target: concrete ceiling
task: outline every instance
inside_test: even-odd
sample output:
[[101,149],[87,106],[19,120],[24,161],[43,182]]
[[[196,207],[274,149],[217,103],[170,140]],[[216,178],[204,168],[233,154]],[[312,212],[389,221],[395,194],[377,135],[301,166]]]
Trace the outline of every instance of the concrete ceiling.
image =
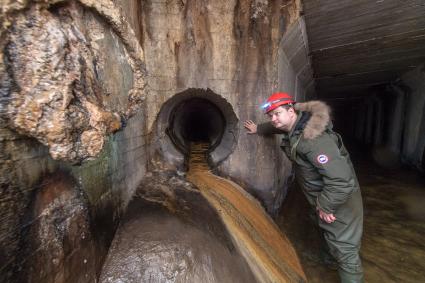
[[312,61],[318,97],[324,99],[348,98],[367,95],[369,88],[387,83],[395,79],[404,73],[416,67],[421,63],[425,62],[425,0],[303,0],[303,7],[309,44],[309,50]]

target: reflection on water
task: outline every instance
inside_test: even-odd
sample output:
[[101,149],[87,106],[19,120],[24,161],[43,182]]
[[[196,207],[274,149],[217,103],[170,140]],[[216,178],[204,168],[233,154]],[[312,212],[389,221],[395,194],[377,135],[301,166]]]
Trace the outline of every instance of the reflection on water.
[[207,144],[196,143],[191,145],[191,154],[189,165],[188,180],[195,184],[201,191],[202,194],[217,211],[225,224],[235,243],[245,257],[256,276],[262,282],[301,282],[305,281],[305,276],[296,253],[290,242],[280,231],[258,202],[240,187],[236,184],[230,181],[214,175],[210,172],[206,160],[206,151],[209,149]]

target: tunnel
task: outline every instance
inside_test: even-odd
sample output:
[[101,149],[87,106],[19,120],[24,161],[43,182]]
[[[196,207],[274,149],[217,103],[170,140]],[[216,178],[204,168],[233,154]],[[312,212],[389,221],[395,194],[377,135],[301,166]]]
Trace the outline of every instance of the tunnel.
[[[204,0],[162,0],[30,0],[26,1],[2,1],[0,39],[0,282],[149,282],[152,273],[162,283],[196,270],[193,278],[184,278],[179,282],[281,282],[264,279],[268,272],[258,273],[255,252],[249,257],[235,237],[240,227],[247,227],[256,240],[263,237],[247,224],[259,214],[289,239],[280,254],[286,255],[286,247],[294,247],[293,259],[299,258],[309,282],[339,282],[337,273],[321,265],[320,232],[312,223],[310,207],[299,186],[292,162],[282,150],[282,136],[248,134],[243,124],[248,119],[260,124],[269,120],[260,107],[273,92],[287,92],[299,103],[318,100],[331,107],[330,127],[341,136],[359,180],[364,210],[364,225],[361,252],[367,282],[422,282],[425,277],[424,213],[425,187],[425,6],[422,0],[353,1],[349,0]],[[191,153],[200,148],[198,157],[206,158],[205,176],[190,180]],[[233,184],[244,197],[230,202],[223,195],[230,192],[224,184]],[[202,184],[201,180],[211,180],[221,192]],[[249,217],[239,217],[239,211],[258,211]],[[275,259],[273,249],[261,259]],[[115,263],[125,267],[123,273],[116,272]],[[230,229],[224,224],[237,214]],[[247,199],[257,210],[248,210]]]
[[169,127],[167,128],[167,132],[170,138],[179,150],[183,153],[187,153],[190,142],[207,142],[210,146],[211,150],[214,150],[221,141],[226,123],[222,113],[219,108],[208,100],[197,98],[190,98],[175,106],[169,120]]
[[156,121],[156,135],[163,133],[167,134],[157,141],[166,160],[173,160],[175,166],[183,171],[187,170],[187,160],[190,150],[190,144],[193,142],[204,142],[209,145],[208,154],[208,161],[212,169],[215,168],[229,156],[235,148],[239,130],[238,125],[238,119],[231,105],[221,96],[208,89],[189,89],[175,95],[163,104]]

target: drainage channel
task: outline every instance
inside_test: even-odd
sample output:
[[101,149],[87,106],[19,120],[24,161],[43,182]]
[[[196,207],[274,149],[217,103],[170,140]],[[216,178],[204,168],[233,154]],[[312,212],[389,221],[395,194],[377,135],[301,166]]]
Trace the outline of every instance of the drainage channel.
[[201,193],[216,210],[225,225],[235,244],[245,258],[259,282],[300,282],[307,281],[296,253],[288,239],[281,233],[279,229],[266,213],[259,203],[242,188],[235,183],[212,174],[208,167],[207,160],[208,144],[204,143],[191,143],[191,150],[189,162],[189,171],[187,175],[188,180],[194,184],[200,189]]

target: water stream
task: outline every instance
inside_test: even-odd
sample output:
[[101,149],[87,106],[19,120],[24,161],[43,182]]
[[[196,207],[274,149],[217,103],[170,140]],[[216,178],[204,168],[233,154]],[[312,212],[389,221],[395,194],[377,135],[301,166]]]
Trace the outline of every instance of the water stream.
[[215,175],[210,171],[206,160],[208,147],[208,144],[198,143],[191,144],[191,154],[189,162],[189,171],[187,175],[188,180],[194,184],[200,189],[201,193],[217,211],[224,223],[235,244],[244,256],[255,275],[260,282],[300,282],[307,281],[297,255],[292,245],[285,235],[283,234],[257,201],[242,188],[233,182]]

